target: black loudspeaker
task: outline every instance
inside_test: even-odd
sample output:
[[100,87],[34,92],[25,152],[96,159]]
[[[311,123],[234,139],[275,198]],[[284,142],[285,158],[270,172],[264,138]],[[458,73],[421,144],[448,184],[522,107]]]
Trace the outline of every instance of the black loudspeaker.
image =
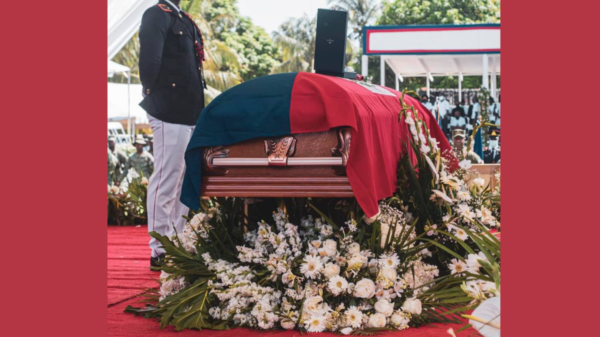
[[316,73],[344,77],[345,62],[346,39],[348,20],[348,12],[342,11],[322,9],[318,9],[316,35],[314,69]]

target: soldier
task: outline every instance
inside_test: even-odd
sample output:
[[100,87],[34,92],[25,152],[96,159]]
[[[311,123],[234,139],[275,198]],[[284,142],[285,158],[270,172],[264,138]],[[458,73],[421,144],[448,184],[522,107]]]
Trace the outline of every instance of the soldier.
[[[119,149],[116,148],[116,138],[115,136],[112,136],[108,137],[108,147],[114,156],[118,159],[118,163],[115,169],[115,172],[114,177],[116,178],[121,176],[122,172],[122,171],[125,167],[128,159],[125,153]],[[119,181],[115,181],[116,185],[119,185]]]
[[117,164],[118,164],[118,160],[115,156],[111,151],[110,149],[107,149],[108,153],[107,158],[108,156],[108,165],[107,169],[108,177],[108,185],[110,186],[112,185],[114,181]]
[[153,149],[153,135],[149,135],[147,136],[147,140],[148,146],[147,151],[154,156]]
[[134,144],[136,148],[136,152],[132,154],[129,158],[124,170],[121,175],[120,182],[128,173],[129,169],[133,168],[139,174],[145,177],[150,178],[154,170],[154,157],[144,150],[144,146],[147,144],[141,135],[137,135]]
[[[156,146],[155,159],[157,174],[150,179],[147,202],[148,216],[148,230],[167,236],[183,232],[186,221],[182,216],[187,216],[190,210],[180,202],[181,191],[185,167],[184,153],[204,105],[204,90],[206,86],[203,74],[204,48],[203,38],[200,30],[192,18],[178,7],[180,0],[160,0],[158,4],[147,9],[143,16],[139,33],[140,45],[139,71],[143,89],[144,98],[140,105],[146,110],[154,136],[153,142]],[[157,240],[151,237],[149,244],[152,252],[150,262],[152,267],[160,265],[165,252]]]
[[487,164],[499,163],[501,154],[499,145],[500,131],[499,129],[492,130],[491,129],[489,133],[489,147],[483,152],[484,162]]
[[473,164],[483,164],[483,162],[477,154],[471,150],[467,154],[464,141],[465,139],[465,131],[462,129],[455,129],[453,132],[453,147],[455,156],[459,161],[468,160]]

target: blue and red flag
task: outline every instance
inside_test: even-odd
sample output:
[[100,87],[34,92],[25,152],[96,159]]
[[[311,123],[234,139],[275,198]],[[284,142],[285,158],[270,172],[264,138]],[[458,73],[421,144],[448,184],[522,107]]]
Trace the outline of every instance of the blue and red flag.
[[[397,121],[401,107],[399,100],[401,93],[392,89],[324,75],[301,72],[271,75],[250,80],[228,90],[214,99],[202,112],[185,154],[186,170],[182,190],[181,201],[191,209],[198,210],[200,205],[202,158],[202,147],[228,145],[259,137],[276,137],[299,133],[323,132],[338,127],[351,127],[352,144],[346,172],[351,186],[357,200],[367,216],[374,216],[378,211],[378,201],[392,195],[397,185],[397,164],[403,152],[401,142],[407,139],[407,128]],[[417,108],[421,119],[425,122],[432,136],[438,140],[440,149],[447,150],[450,146],[431,113],[415,99],[405,96],[405,102]]]

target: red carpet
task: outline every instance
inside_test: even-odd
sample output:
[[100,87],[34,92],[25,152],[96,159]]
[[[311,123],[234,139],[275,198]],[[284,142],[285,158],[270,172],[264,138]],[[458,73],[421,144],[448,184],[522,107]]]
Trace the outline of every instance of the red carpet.
[[[149,237],[146,226],[134,227],[124,227],[108,226],[108,257],[107,268],[108,272],[107,289],[107,326],[108,336],[151,336],[206,337],[223,337],[241,335],[248,337],[261,336],[290,337],[301,337],[300,333],[296,331],[285,331],[263,332],[246,329],[236,329],[225,331],[192,331],[188,330],[177,332],[172,328],[159,329],[160,325],[155,321],[146,319],[122,312],[127,305],[141,306],[139,296],[150,287],[158,287],[154,279],[158,278],[159,273],[149,271],[149,262],[150,250],[148,246]],[[383,334],[381,336],[407,337],[450,336],[446,331],[451,327],[456,331],[463,325],[455,324],[453,325],[434,325],[395,333]],[[460,337],[480,336],[475,330],[469,329],[456,335]],[[339,336],[334,334],[311,334],[307,336]]]

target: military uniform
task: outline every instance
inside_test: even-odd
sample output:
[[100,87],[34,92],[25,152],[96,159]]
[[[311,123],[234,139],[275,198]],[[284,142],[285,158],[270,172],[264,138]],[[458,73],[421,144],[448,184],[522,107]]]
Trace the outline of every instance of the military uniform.
[[[453,146],[453,151],[455,156],[459,162],[465,160],[469,160],[473,164],[480,164],[484,161],[472,150],[467,152],[465,147],[459,149],[455,146]],[[453,132],[453,139],[460,138],[465,139],[465,131],[461,129],[455,129]]]
[[[185,169],[184,154],[204,105],[204,91],[206,85],[203,74],[204,46],[202,34],[192,18],[169,0],[160,0],[158,4],[146,10],[143,16],[140,31],[140,56],[139,61],[140,77],[145,97],[140,104],[146,111],[153,134],[153,153],[156,173],[150,180],[148,188],[147,208],[148,212],[148,230],[167,236],[183,232],[186,221],[182,216],[187,216],[190,210],[180,202],[181,190]],[[152,258],[156,258],[165,253],[157,239],[151,238],[149,244],[152,251]]]
[[108,177],[108,185],[112,185],[114,181],[116,171],[117,163],[118,165],[118,160],[114,154],[107,148],[108,152],[107,156],[108,158],[108,165],[107,169]]
[[[122,173],[122,172],[126,166],[128,159],[125,153],[117,148],[118,147],[114,146],[114,150],[111,150],[112,154],[118,159],[118,162],[114,171],[114,177],[116,178],[121,177]],[[111,135],[108,139],[109,142],[116,142],[116,137],[112,136]],[[109,145],[109,150],[110,148],[110,143]]]
[[137,173],[146,177],[151,177],[154,169],[154,159],[152,155],[145,151],[141,153],[143,154],[134,153],[130,156],[123,172],[123,175],[127,175],[128,171],[132,168],[136,170]]
[[489,133],[490,146],[485,150],[483,154],[484,158],[484,162],[490,164],[499,163],[501,158],[501,154],[498,142],[499,142],[500,130],[496,129],[492,129]]

